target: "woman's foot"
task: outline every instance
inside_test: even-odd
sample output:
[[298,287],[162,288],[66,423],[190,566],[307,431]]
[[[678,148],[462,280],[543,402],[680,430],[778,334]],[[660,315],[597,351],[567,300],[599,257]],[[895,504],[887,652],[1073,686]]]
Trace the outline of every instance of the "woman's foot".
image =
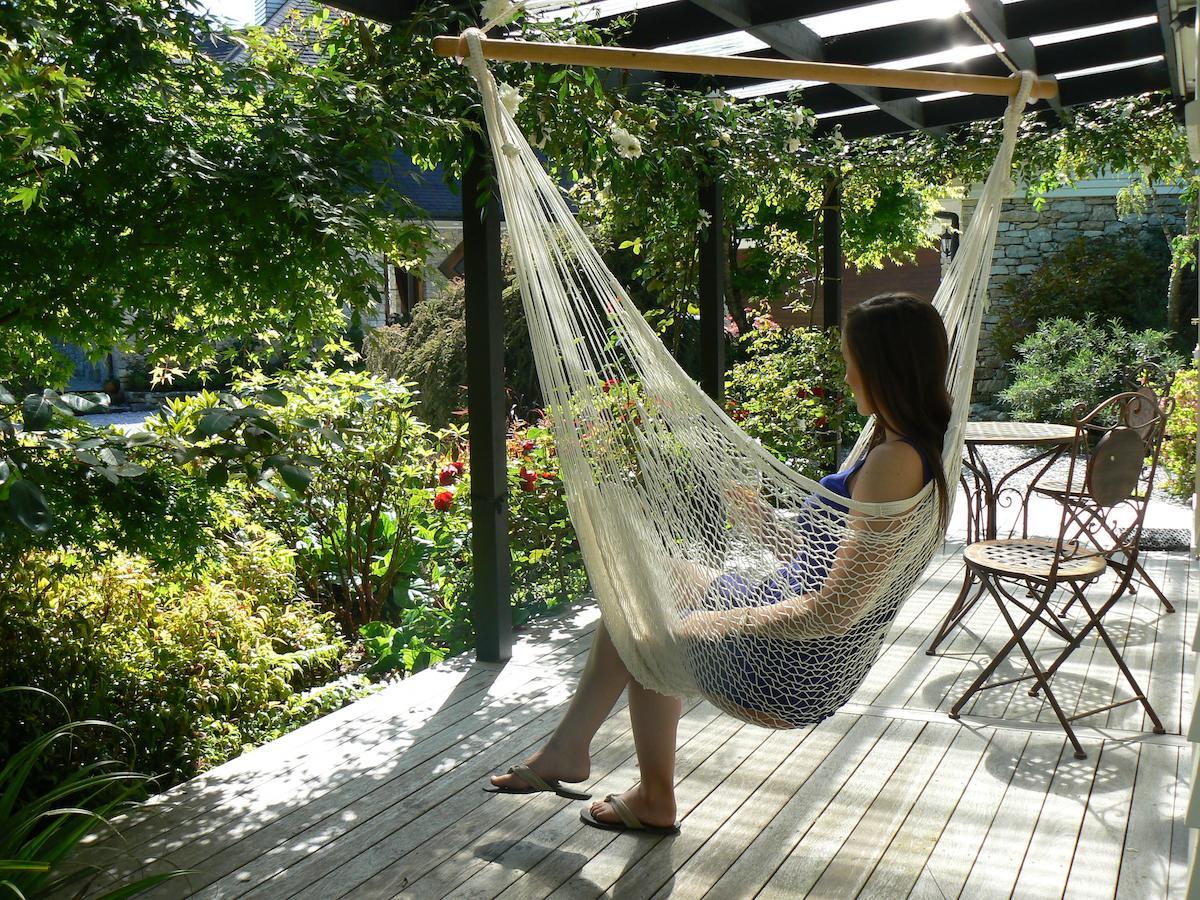
[[[675,825],[677,810],[673,793],[654,795],[644,789],[643,785],[639,784],[619,796],[629,810],[643,825],[655,827],[670,827]],[[609,802],[603,800],[592,803],[590,809],[592,816],[600,822],[608,824],[621,824],[622,820]]]
[[[524,765],[548,782],[579,783],[587,780],[590,774],[590,759],[586,753],[582,755],[561,751],[548,745],[535,753],[525,761]],[[513,774],[506,773],[491,776],[491,782],[494,786],[503,790],[519,790],[531,787],[527,782]]]

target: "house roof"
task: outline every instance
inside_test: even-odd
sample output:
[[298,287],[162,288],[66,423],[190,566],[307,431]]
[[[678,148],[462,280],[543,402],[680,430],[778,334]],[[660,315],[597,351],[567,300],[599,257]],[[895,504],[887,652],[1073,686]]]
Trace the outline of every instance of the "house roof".
[[461,195],[446,183],[444,170],[439,166],[432,170],[421,170],[403,150],[398,150],[392,157],[392,179],[397,189],[424,210],[431,219],[447,221],[462,221],[462,204]]
[[[535,15],[581,16],[601,26],[624,15],[633,25],[619,43],[627,47],[841,63],[890,68],[912,68],[1006,76],[1013,65],[1059,79],[1060,96],[1050,103],[1040,100],[1037,108],[1052,116],[1056,108],[1164,89],[1183,96],[1174,37],[1178,0],[819,0],[594,0]],[[824,83],[765,82],[741,78],[651,73],[642,77],[685,87],[718,87],[741,97],[780,94],[802,87],[801,102],[816,111],[824,128],[838,127],[850,138],[920,129],[939,130],[957,124],[1000,116],[1005,98],[842,86]],[[393,24],[404,21],[420,5],[414,0],[336,0],[337,7]],[[479,3],[456,2],[457,7],[476,9]]]

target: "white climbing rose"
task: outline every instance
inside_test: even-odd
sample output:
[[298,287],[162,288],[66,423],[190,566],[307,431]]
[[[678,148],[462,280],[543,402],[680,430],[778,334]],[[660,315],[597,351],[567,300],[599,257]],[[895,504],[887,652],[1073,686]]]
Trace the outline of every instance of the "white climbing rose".
[[786,147],[787,153],[797,153],[802,149],[803,143],[799,138],[792,138],[787,141]]
[[638,158],[642,153],[640,141],[628,131],[615,123],[610,123],[609,134],[619,156],[628,159]]
[[711,224],[712,218],[711,214],[706,210],[701,209],[698,212],[699,223],[698,224],[697,231],[702,230]]
[[715,112],[722,112],[726,108],[728,101],[726,95],[718,91],[712,91],[708,96],[712,107]]
[[498,18],[507,18],[516,5],[515,0],[485,0],[481,10],[481,17],[484,22],[489,22]]
[[498,86],[498,94],[500,102],[510,114],[515,116],[522,101],[523,97],[516,88],[506,83],[500,83]]
[[816,123],[816,117],[807,113],[800,107],[794,107],[787,114],[788,121],[795,127],[813,127]]

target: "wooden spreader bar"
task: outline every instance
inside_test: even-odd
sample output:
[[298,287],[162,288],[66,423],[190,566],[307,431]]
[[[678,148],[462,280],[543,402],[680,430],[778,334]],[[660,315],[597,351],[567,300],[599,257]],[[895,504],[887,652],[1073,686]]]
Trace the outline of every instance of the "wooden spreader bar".
[[[796,79],[820,82],[930,91],[937,93],[955,91],[972,94],[1015,96],[1019,88],[1019,78],[920,70],[888,69],[852,65],[732,56],[716,56],[609,47],[582,46],[574,44],[481,38],[481,48],[485,59],[624,69],[745,77],[769,80]],[[469,53],[463,36],[434,37],[434,53],[447,57],[465,57]],[[1046,99],[1058,95],[1057,81],[1051,77],[1035,80],[1030,99]]]

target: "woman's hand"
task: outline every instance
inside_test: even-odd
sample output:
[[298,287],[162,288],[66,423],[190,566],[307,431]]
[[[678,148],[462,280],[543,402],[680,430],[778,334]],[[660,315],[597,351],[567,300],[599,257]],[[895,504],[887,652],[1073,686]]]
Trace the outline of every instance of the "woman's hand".
[[696,640],[714,640],[724,638],[735,632],[742,617],[733,611],[719,610],[696,610],[682,617],[675,626],[675,635],[679,637]]
[[761,522],[763,514],[762,504],[757,491],[745,485],[734,484],[726,487],[725,492],[725,498],[730,510],[730,517],[737,523],[746,523],[753,524]]

